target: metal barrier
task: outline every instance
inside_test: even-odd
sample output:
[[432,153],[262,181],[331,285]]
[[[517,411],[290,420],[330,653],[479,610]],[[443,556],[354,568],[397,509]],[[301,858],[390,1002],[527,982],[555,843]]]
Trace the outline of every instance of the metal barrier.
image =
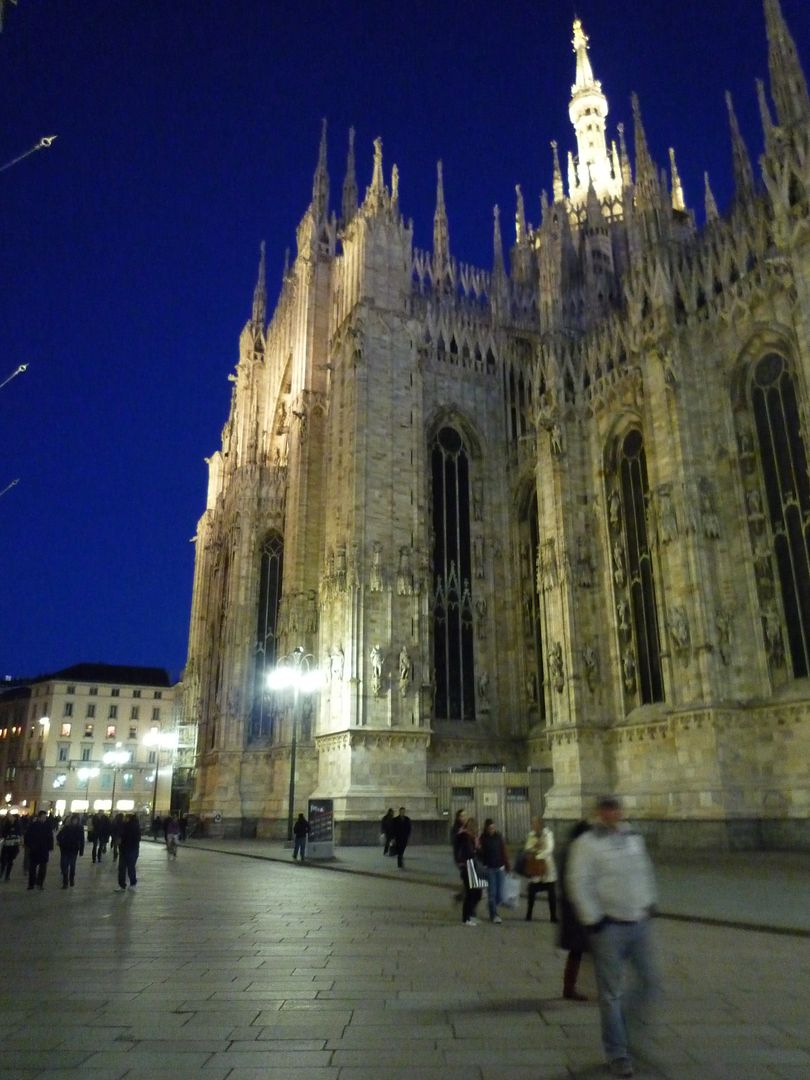
[[429,770],[427,776],[428,787],[435,793],[439,812],[447,818],[448,830],[457,810],[464,809],[475,817],[480,828],[486,818],[492,818],[507,841],[514,845],[522,842],[529,830],[532,817],[543,812],[546,794],[552,783],[552,769],[533,769],[523,772],[474,768],[469,770]]

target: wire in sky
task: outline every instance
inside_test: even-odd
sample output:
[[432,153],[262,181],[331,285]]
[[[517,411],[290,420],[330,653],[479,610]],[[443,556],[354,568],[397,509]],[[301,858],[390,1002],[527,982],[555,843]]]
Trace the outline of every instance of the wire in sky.
[[9,161],[0,167],[0,172],[5,171],[25,159],[29,156],[38,151],[50,147],[58,136],[53,135],[41,138],[33,147]]

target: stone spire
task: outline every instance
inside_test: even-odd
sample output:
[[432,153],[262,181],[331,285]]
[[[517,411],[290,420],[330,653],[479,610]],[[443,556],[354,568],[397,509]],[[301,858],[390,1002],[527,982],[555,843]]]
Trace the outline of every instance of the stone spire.
[[371,183],[367,189],[364,204],[372,213],[377,213],[385,207],[387,193],[384,181],[383,166],[382,139],[378,137],[373,140],[373,166]]
[[399,197],[399,172],[398,165],[394,164],[392,167],[391,178],[391,203],[392,209],[395,213],[398,209]]
[[634,118],[634,134],[636,161],[636,203],[639,209],[651,209],[658,203],[659,187],[656,167],[650,155],[643,124],[638,96],[634,93],[631,98]]
[[524,200],[520,184],[515,184],[516,200],[515,228],[516,234],[516,243],[519,245],[525,241],[527,236],[525,209]]
[[608,104],[600,83],[594,76],[588,52],[589,40],[583,29],[581,21],[577,18],[573,24],[573,47],[576,57],[576,78],[571,90],[572,95],[569,105],[569,116],[577,137],[578,185],[569,191],[569,196],[574,204],[583,204],[587,202],[589,185],[593,185],[597,198],[601,200],[620,196],[620,186],[618,178],[614,177],[606,140],[605,122],[608,112]]
[[355,128],[350,126],[349,133],[346,172],[343,184],[342,195],[342,218],[344,226],[350,222],[356,213],[357,208],[358,190],[356,176],[354,143],[355,139]]
[[709,178],[708,172],[704,172],[705,192],[705,214],[707,224],[719,220],[719,213],[716,201],[711,188]]
[[564,198],[564,189],[558,150],[558,145],[556,140],[551,140],[551,145],[553,156],[553,199],[554,203],[562,202]]
[[622,183],[624,187],[631,187],[633,182],[631,166],[625,138],[625,129],[623,123],[618,123],[617,128],[619,136],[619,145],[620,149],[619,154]]
[[439,282],[444,278],[449,268],[450,255],[449,244],[449,231],[444,194],[442,161],[440,159],[437,163],[437,182],[436,205],[434,216],[433,239],[433,255],[434,281]]
[[753,197],[754,189],[753,172],[747,148],[743,138],[735,112],[731,93],[727,90],[725,96],[729,116],[736,198],[739,201],[748,201]]
[[765,17],[768,43],[768,54],[771,94],[776,107],[778,123],[783,127],[790,127],[810,118],[810,99],[806,81],[801,66],[795,44],[783,16],[779,0],[764,0]]
[[266,322],[267,303],[265,242],[263,240],[260,245],[260,255],[257,282],[254,290],[251,321],[255,328],[263,330]]
[[313,180],[312,203],[314,214],[317,221],[321,221],[328,215],[329,197],[329,177],[327,169],[327,122],[324,117],[322,125],[318,162]]
[[500,221],[500,213],[499,206],[496,204],[493,209],[493,277],[501,278],[505,275],[504,255]]
[[756,79],[756,88],[761,122],[765,139],[767,143],[771,136],[773,128],[773,123],[766,95],[764,83],[762,79]]
[[671,179],[671,197],[673,210],[678,211],[685,211],[686,207],[682,183],[677,166],[676,161],[674,148],[669,148],[670,167]]

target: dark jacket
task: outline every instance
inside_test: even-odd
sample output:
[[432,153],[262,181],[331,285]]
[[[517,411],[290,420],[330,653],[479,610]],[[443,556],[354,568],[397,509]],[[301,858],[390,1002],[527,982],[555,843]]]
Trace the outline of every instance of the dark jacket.
[[560,949],[578,952],[585,952],[589,950],[588,933],[579,921],[574,907],[567,894],[566,887],[567,864],[573,840],[569,838],[568,842],[557,861],[558,877],[556,885],[559,904],[560,920],[558,939]]
[[47,858],[49,853],[54,847],[54,839],[53,832],[50,822],[36,819],[29,825],[25,835],[25,847],[34,858]]
[[396,843],[398,851],[403,851],[407,845],[411,832],[411,819],[404,815],[397,815],[392,819],[391,828],[392,836]]
[[122,851],[138,853],[141,835],[140,825],[138,819],[134,815],[125,820],[120,830],[119,839],[119,846]]
[[504,867],[509,870],[510,866],[505,844],[501,834],[497,832],[493,834],[482,833],[479,842],[478,858],[482,865],[489,869],[497,869]]
[[393,837],[393,824],[395,817],[392,813],[387,812],[380,822],[380,832],[389,840]]
[[83,827],[79,824],[72,825],[67,823],[59,832],[56,839],[58,845],[62,853],[83,855],[85,840]]
[[477,853],[477,844],[475,839],[465,830],[460,830],[457,834],[455,846],[455,854],[458,865],[463,870],[466,866],[467,860],[476,857]]
[[309,822],[305,819],[298,818],[293,825],[293,834],[295,837],[308,836],[310,829]]

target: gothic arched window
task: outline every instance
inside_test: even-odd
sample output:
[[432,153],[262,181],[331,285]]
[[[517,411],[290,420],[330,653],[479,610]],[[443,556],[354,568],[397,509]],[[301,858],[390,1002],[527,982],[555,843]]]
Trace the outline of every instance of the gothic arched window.
[[646,507],[649,494],[645,454],[642,433],[634,427],[623,437],[619,452],[619,483],[621,503],[621,530],[623,541],[613,542],[611,555],[614,581],[617,591],[620,636],[628,631],[621,626],[629,614],[632,625],[632,643],[623,641],[622,677],[627,697],[634,693],[637,679],[639,697],[642,704],[664,701],[664,695],[653,565],[647,535]]
[[801,435],[799,412],[793,380],[784,356],[772,353],[759,360],[754,369],[750,387],[751,403],[759,447],[765,498],[773,539],[773,552],[777,567],[788,641],[794,677],[804,677],[810,673],[810,525],[810,485],[805,447]]
[[433,558],[434,573],[433,618],[435,689],[435,714],[438,719],[471,721],[475,719],[475,689],[473,643],[473,609],[471,593],[470,488],[468,452],[460,435],[453,427],[443,427],[436,435],[432,448],[432,500],[434,543]]
[[277,533],[272,533],[266,539],[261,549],[256,643],[255,654],[253,708],[248,741],[270,738],[273,730],[274,706],[272,696],[267,693],[266,677],[275,665],[278,648],[278,626],[282,584],[283,562],[283,538]]

